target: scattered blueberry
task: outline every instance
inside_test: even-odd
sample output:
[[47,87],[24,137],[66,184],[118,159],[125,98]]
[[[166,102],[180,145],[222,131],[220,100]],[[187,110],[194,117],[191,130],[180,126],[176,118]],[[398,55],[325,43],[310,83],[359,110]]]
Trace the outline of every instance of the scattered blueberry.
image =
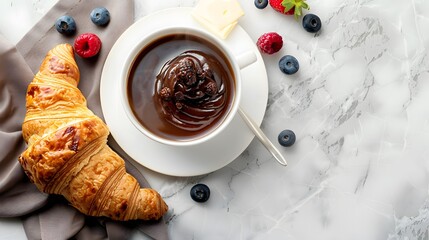
[[282,57],[279,62],[279,67],[282,72],[289,75],[296,73],[299,69],[299,64],[298,60],[294,57],[290,55],[286,55]]
[[190,194],[192,199],[197,202],[205,202],[209,199],[210,195],[210,190],[208,186],[204,184],[195,184],[191,189]]
[[103,26],[107,24],[110,20],[110,14],[108,10],[106,8],[102,7],[96,7],[98,8],[94,8],[90,14],[90,18],[93,23],[99,26]]
[[268,0],[255,0],[254,2],[255,6],[259,9],[265,9],[263,8],[267,7],[268,3]]
[[71,16],[65,15],[58,18],[55,23],[55,27],[58,32],[62,34],[69,35],[71,35],[75,33],[76,31],[76,23],[74,19]]
[[322,24],[320,19],[317,15],[313,14],[306,14],[303,18],[302,23],[305,30],[311,33],[315,33],[319,31],[321,28]]
[[283,130],[278,136],[278,141],[280,145],[287,147],[291,146],[295,143],[296,137],[294,132],[290,130]]

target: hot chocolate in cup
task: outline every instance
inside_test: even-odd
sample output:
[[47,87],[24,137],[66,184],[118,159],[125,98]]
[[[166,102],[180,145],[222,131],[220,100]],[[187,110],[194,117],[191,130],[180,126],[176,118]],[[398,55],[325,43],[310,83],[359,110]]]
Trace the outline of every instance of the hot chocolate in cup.
[[256,55],[252,50],[235,55],[227,46],[224,41],[209,32],[202,29],[190,27],[167,27],[147,34],[132,50],[125,63],[125,67],[121,73],[122,81],[120,86],[122,105],[129,119],[136,128],[150,139],[165,144],[176,146],[187,146],[199,144],[213,138],[227,127],[236,114],[240,103],[241,93],[241,70],[256,61]]

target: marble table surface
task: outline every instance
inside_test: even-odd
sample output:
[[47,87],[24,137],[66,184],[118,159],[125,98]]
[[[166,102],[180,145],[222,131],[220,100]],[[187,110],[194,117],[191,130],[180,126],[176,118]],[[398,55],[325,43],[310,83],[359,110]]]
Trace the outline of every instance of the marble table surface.
[[[327,239],[370,240],[429,239],[429,30],[429,0],[308,0],[312,13],[319,15],[323,23],[322,31],[317,34],[308,34],[294,18],[281,15],[268,8],[261,10],[255,8],[252,0],[239,0],[246,14],[238,21],[255,42],[261,34],[271,31],[278,32],[286,43],[281,51],[273,55],[263,55],[269,82],[269,99],[261,128],[278,147],[277,134],[284,129],[291,129],[297,134],[297,141],[291,148],[279,148],[290,164],[286,167],[281,167],[255,138],[245,151],[230,164],[212,173],[195,177],[176,177],[166,176],[141,168],[153,187],[159,191],[171,208],[165,217],[171,239]],[[0,33],[16,43],[57,0],[2,0],[0,4]],[[160,1],[136,0],[136,19],[158,10],[171,7],[195,6],[196,0],[166,0]],[[0,239],[22,239],[26,236],[18,219],[0,219]],[[279,58],[286,54],[294,55],[300,62],[300,72],[290,76],[282,74],[277,65]],[[190,188],[197,183],[206,183],[211,189],[211,196],[208,202],[201,204],[194,202],[189,195]]]

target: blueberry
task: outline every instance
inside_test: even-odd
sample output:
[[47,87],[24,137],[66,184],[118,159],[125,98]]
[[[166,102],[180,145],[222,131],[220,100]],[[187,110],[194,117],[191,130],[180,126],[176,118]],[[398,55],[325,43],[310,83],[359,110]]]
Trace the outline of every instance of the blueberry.
[[313,14],[306,14],[303,18],[302,23],[305,30],[311,33],[315,33],[319,31],[321,28],[322,24],[320,19],[317,15]]
[[278,136],[278,141],[280,145],[287,147],[291,146],[295,143],[296,137],[294,132],[290,130],[283,130]]
[[255,0],[254,2],[255,6],[259,9],[265,9],[263,8],[267,7],[268,3],[268,0]]
[[93,23],[99,26],[103,26],[109,23],[110,19],[110,14],[108,10],[106,8],[102,7],[96,7],[98,8],[94,8],[90,14],[90,18]]
[[209,199],[210,195],[210,190],[208,186],[204,184],[196,184],[191,188],[190,193],[192,199],[197,202],[205,202]]
[[279,67],[282,72],[289,75],[296,73],[299,69],[299,64],[298,60],[294,57],[290,55],[286,55],[282,57],[279,62]]
[[71,16],[65,15],[58,18],[55,23],[55,27],[58,32],[62,34],[69,35],[71,35],[75,33],[76,31],[76,23],[74,19]]

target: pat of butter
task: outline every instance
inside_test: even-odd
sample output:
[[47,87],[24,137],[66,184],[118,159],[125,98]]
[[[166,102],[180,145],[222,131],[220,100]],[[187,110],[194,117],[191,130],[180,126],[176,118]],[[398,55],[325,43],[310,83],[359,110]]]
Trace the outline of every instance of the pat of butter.
[[225,39],[234,28],[237,24],[239,18],[245,14],[237,0],[200,0],[198,4],[195,7],[192,12],[192,16],[203,25],[213,32],[217,34],[222,38]]

